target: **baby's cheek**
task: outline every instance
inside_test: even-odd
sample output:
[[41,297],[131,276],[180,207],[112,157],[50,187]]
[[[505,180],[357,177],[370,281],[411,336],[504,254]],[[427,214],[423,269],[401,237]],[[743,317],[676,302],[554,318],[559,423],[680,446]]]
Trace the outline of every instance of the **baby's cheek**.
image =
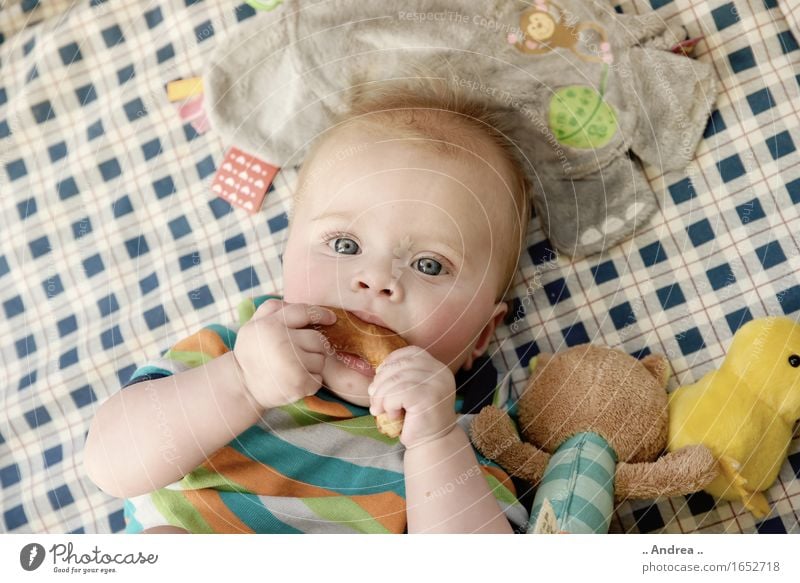
[[324,298],[331,296],[329,291],[336,289],[335,275],[335,268],[322,262],[315,261],[313,257],[306,253],[289,254],[287,249],[287,253],[284,257],[283,275],[284,283],[284,298],[287,302],[316,304],[325,302]]
[[429,314],[415,328],[413,336],[408,339],[411,343],[424,348],[439,361],[449,365],[464,349],[474,334],[474,318],[470,318],[470,314],[463,305],[460,309],[452,307],[441,308]]

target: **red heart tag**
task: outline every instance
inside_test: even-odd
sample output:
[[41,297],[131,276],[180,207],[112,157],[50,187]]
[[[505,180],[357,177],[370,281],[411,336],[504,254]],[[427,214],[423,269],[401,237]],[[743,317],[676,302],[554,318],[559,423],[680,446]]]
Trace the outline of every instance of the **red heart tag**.
[[216,195],[233,205],[243,209],[253,215],[260,210],[267,192],[279,169],[252,155],[246,153],[232,146],[227,152],[215,175],[211,188]]

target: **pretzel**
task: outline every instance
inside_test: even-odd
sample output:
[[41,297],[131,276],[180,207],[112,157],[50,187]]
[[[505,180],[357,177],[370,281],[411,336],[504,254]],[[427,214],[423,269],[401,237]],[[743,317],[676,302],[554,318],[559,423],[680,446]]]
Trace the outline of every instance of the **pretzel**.
[[[324,334],[334,349],[340,352],[352,353],[362,358],[374,368],[378,367],[389,354],[398,349],[409,345],[406,341],[389,329],[361,320],[351,313],[339,308],[323,306],[336,314],[337,318],[336,322],[331,325],[314,324],[314,327]],[[385,413],[376,416],[376,426],[381,433],[392,438],[398,437],[402,430],[404,416],[390,420]]]

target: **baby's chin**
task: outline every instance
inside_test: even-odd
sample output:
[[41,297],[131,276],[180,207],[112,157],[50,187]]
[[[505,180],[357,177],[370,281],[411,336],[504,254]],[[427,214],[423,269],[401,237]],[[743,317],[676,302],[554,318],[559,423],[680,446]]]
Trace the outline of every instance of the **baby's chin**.
[[323,385],[340,398],[355,405],[368,408],[370,404],[368,389],[371,383],[371,378],[345,365],[335,356],[327,356],[322,374],[323,380]]

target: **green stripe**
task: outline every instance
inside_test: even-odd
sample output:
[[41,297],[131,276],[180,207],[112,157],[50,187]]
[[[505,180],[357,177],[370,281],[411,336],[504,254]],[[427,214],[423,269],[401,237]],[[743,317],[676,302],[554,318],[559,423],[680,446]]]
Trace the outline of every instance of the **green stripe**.
[[205,353],[192,351],[193,352],[169,350],[164,356],[164,358],[183,363],[192,368],[200,366],[205,364],[213,358]]
[[302,399],[294,403],[292,403],[278,408],[291,416],[296,425],[302,427],[322,423],[334,426],[351,434],[360,437],[366,437],[388,445],[398,444],[399,438],[389,438],[378,431],[376,424],[375,417],[371,415],[363,415],[348,419],[342,419],[312,411]]
[[243,325],[252,318],[256,310],[256,307],[252,298],[248,298],[239,303],[237,308],[239,321],[240,326]]
[[247,457],[265,464],[279,472],[296,480],[345,495],[362,495],[392,491],[405,499],[404,474],[378,468],[361,466],[336,457],[319,455],[291,444],[257,426],[252,426],[232,441],[229,445]]
[[282,299],[283,295],[266,294],[268,295],[261,295],[254,298],[247,298],[241,301],[237,307],[240,326],[244,324],[251,319],[258,307],[266,301],[270,299]]
[[201,466],[200,466],[180,480],[179,484],[186,489],[191,490],[197,490],[206,488],[210,488],[222,491],[248,493],[252,493],[249,489],[239,484],[234,482],[225,476]]
[[347,526],[361,532],[369,534],[389,534],[390,532],[365,510],[349,498],[340,496],[328,497],[305,498],[301,501],[323,519]]
[[160,489],[150,494],[153,503],[156,508],[165,518],[171,525],[182,527],[193,533],[209,534],[214,532],[210,526],[195,508],[186,499],[181,491],[170,490],[166,489]]
[[358,437],[366,437],[388,445],[396,445],[399,441],[399,437],[395,438],[391,438],[381,433],[377,428],[374,416],[370,415],[351,419],[335,421],[330,424],[334,426]]
[[496,499],[511,506],[518,504],[520,503],[518,501],[511,491],[498,480],[494,475],[486,474],[485,476],[492,492]]
[[300,530],[280,520],[265,506],[257,495],[228,492],[220,492],[220,497],[229,510],[235,514],[241,521],[256,533],[293,534],[303,534]]
[[492,400],[492,405],[496,407],[501,408],[505,404],[501,402],[501,396],[502,392],[501,387],[502,383],[496,386],[495,389]]
[[300,427],[322,423],[328,423],[339,418],[312,411],[306,404],[302,398],[301,400],[279,407],[279,409],[290,415],[293,421]]
[[352,404],[339,398],[328,389],[324,388],[317,392],[315,396],[324,401],[338,404],[346,408],[350,412],[353,417],[359,417],[368,415],[369,411],[369,407],[363,407]]

